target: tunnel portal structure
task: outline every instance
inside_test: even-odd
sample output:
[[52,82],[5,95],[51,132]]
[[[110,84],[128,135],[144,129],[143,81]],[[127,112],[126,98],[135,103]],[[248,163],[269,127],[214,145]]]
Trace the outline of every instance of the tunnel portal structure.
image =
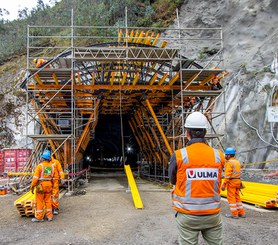
[[[220,148],[224,132],[218,132],[213,122],[225,114],[224,109],[215,113],[214,108],[217,101],[223,93],[222,80],[228,73],[223,70],[223,45],[221,28],[199,28],[173,29],[118,27],[82,27],[74,26],[64,27],[28,26],[27,61],[27,75],[21,86],[27,91],[27,118],[26,135],[33,140],[35,149],[27,164],[29,168],[34,168],[42,151],[47,147],[51,149],[55,157],[63,163],[64,170],[68,170],[73,178],[84,169],[84,162],[89,161],[88,152],[95,153],[97,145],[90,143],[96,139],[98,125],[103,119],[112,132],[116,120],[110,120],[111,117],[117,118],[121,130],[117,131],[121,140],[113,143],[120,149],[121,161],[124,165],[126,158],[125,154],[129,148],[127,139],[131,137],[136,149],[137,162],[143,171],[147,169],[148,175],[167,180],[167,166],[172,152],[186,144],[184,120],[191,111],[200,111],[206,115],[210,124],[207,136],[209,143]],[[43,61],[39,67],[34,67],[34,59]],[[107,141],[114,138],[106,135]],[[34,130],[29,128],[34,124]],[[93,167],[95,162],[89,164]]]

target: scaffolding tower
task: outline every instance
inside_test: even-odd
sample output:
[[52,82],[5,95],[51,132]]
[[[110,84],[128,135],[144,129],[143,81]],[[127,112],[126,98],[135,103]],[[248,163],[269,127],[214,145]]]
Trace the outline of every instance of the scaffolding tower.
[[[223,95],[222,80],[228,73],[223,70],[223,41],[221,28],[155,28],[126,27],[89,26],[29,26],[27,40],[27,76],[21,86],[27,90],[26,135],[34,141],[36,155],[46,147],[50,147],[55,157],[63,163],[64,170],[68,170],[72,179],[82,171],[82,161],[88,143],[94,136],[94,131],[98,121],[99,115],[129,115],[128,123],[138,144],[140,151],[142,169],[149,168],[149,176],[166,179],[167,164],[173,151],[185,145],[186,141],[183,124],[187,115],[193,111],[200,111],[206,115],[210,124],[207,138],[211,145],[221,148],[221,142],[224,135],[224,128],[219,132],[214,122],[225,115],[225,108],[217,112],[213,109],[219,97]],[[37,163],[37,157],[33,157],[27,164],[32,169]],[[34,58],[43,62],[39,67],[34,66]],[[39,126],[39,130],[30,130],[30,124]],[[150,169],[155,169],[155,173],[151,173]],[[75,188],[73,183],[70,188]]]

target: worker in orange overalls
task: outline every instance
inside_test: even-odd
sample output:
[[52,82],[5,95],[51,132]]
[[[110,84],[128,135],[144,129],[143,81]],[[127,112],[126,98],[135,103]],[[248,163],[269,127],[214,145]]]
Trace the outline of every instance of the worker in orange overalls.
[[225,174],[223,183],[221,188],[223,192],[227,187],[227,198],[229,203],[230,209],[230,214],[225,215],[228,218],[238,219],[239,217],[244,218],[246,217],[242,202],[239,194],[242,184],[240,179],[241,173],[241,166],[239,161],[234,158],[236,152],[234,148],[230,147],[225,150],[226,165],[225,166]]
[[33,194],[34,192],[34,188],[36,188],[36,208],[35,217],[30,221],[35,222],[40,222],[44,221],[43,217],[44,207],[46,210],[46,216],[48,221],[52,221],[53,217],[51,199],[52,190],[53,182],[53,178],[55,175],[56,167],[55,169],[55,164],[51,163],[51,154],[49,150],[45,150],[41,156],[42,158],[42,162],[36,167],[35,171],[30,188]]
[[60,208],[59,203],[59,183],[61,179],[64,179],[64,173],[60,161],[56,159],[52,157],[52,158],[51,162],[54,163],[57,170],[55,175],[54,178],[53,182],[52,197],[52,204],[53,214],[58,216]]
[[205,138],[208,122],[206,117],[201,112],[192,112],[186,119],[185,125],[186,131],[186,136],[189,140],[186,147],[175,151],[171,157],[168,171],[170,182],[175,186],[172,195],[172,205],[176,212],[176,219],[179,230],[179,244],[198,244],[198,238],[200,231],[207,244],[223,244],[222,227],[222,222],[220,212],[221,199],[220,195],[221,175],[225,162],[224,154],[220,150],[210,147],[206,142]]
[[[47,60],[39,58],[40,59],[34,59],[34,63],[36,64],[36,68],[39,68],[40,67],[47,62]],[[44,67],[47,68],[49,68],[49,66]]]

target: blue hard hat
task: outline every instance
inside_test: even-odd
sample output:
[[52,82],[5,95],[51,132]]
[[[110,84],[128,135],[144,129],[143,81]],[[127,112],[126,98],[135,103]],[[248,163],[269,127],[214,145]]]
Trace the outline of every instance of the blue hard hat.
[[51,160],[51,152],[49,150],[45,150],[41,155],[41,157],[47,160]]
[[236,151],[234,148],[230,147],[226,148],[226,149],[224,153],[227,155],[235,155]]

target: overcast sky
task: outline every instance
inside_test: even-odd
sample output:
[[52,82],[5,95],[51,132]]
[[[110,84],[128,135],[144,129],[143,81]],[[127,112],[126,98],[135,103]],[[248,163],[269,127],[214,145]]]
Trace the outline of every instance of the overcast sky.
[[[3,17],[6,19],[12,20],[17,18],[18,14],[18,10],[26,7],[30,10],[33,8],[31,7],[35,7],[37,3],[37,0],[0,0],[0,8],[3,8],[9,11],[10,15]],[[45,3],[49,5],[49,0],[44,0],[44,4]]]

